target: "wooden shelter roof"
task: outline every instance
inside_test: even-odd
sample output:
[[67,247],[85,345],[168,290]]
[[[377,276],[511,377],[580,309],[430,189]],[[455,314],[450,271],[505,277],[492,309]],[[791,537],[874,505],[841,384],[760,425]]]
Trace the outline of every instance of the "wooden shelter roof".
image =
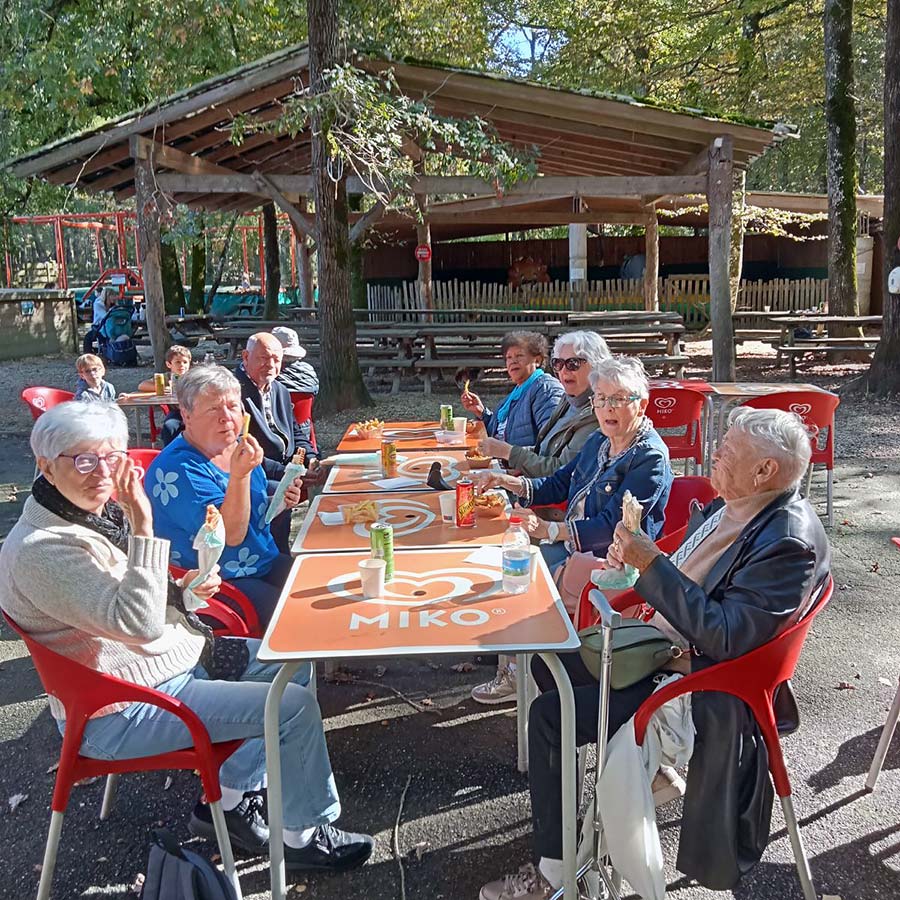
[[[626,97],[560,89],[514,79],[416,61],[391,61],[362,53],[353,59],[359,67],[375,72],[391,67],[400,90],[412,97],[427,96],[437,113],[459,117],[479,115],[493,124],[501,138],[514,145],[539,149],[538,168],[544,176],[675,176],[695,173],[713,138],[731,135],[735,165],[743,167],[773,144],[795,133],[792,126],[768,123],[745,123],[717,118],[695,110],[669,110]],[[302,178],[310,169],[310,137],[307,131],[293,136],[255,132],[238,145],[231,143],[231,123],[237,114],[263,123],[280,117],[284,101],[308,83],[308,47],[298,44],[191,87],[140,110],[24,154],[5,165],[16,177],[42,177],[55,184],[75,185],[89,192],[111,192],[121,201],[134,196],[132,138],[140,137],[181,153],[156,153],[155,168],[190,175],[249,175],[256,170],[268,176],[295,176],[295,180],[281,189],[304,194]],[[238,178],[207,193],[167,189],[176,201],[194,207],[236,209],[259,204],[244,179]],[[602,208],[602,198],[592,198],[591,202]],[[635,205],[641,205],[640,192],[635,191]]]

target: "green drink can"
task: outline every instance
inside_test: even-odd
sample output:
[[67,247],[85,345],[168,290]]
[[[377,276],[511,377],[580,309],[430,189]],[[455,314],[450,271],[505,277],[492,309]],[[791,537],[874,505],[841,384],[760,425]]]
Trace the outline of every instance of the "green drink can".
[[442,404],[440,407],[440,425],[442,430],[449,431],[453,431],[453,406],[450,404]]
[[392,580],[394,569],[393,534],[393,527],[387,523],[375,522],[370,527],[370,542],[372,558],[385,560],[385,581]]

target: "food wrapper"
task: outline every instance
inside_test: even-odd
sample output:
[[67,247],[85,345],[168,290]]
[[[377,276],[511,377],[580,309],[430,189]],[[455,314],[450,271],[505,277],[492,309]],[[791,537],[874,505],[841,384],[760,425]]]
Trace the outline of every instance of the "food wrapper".
[[[621,569],[609,568],[593,570],[591,576],[592,583],[602,590],[623,590],[632,588],[638,579],[639,573],[635,568],[627,564]],[[623,497],[622,506],[622,523],[632,534],[639,533],[643,511],[641,504],[630,492],[626,490]]]
[[206,602],[194,594],[193,589],[202,583],[209,577],[225,549],[225,528],[220,512],[211,504],[207,506],[206,521],[196,534],[192,546],[197,552],[199,573],[190,584],[185,585],[184,601],[186,610],[190,612],[209,606]]
[[303,462],[305,451],[299,451],[290,462],[286,464],[284,473],[270,500],[265,519],[267,525],[271,524],[274,518],[285,509],[285,495],[295,478],[306,475],[307,469]]

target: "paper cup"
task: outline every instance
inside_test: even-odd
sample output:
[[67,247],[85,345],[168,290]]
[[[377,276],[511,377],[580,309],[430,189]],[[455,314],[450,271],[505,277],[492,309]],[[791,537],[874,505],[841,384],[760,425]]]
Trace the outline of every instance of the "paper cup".
[[457,417],[453,417],[453,430],[458,433],[466,433],[467,424],[467,417],[463,416],[459,416]]
[[456,506],[456,497],[454,491],[444,491],[439,496],[439,502],[441,511],[442,521],[446,524],[452,524],[455,522]]
[[529,547],[530,557],[530,572],[531,582],[535,581],[538,569],[538,561],[541,555],[539,546],[533,545]]
[[384,559],[371,559],[360,560],[359,567],[363,598],[368,599],[378,599],[383,597],[385,585],[385,574],[386,564]]

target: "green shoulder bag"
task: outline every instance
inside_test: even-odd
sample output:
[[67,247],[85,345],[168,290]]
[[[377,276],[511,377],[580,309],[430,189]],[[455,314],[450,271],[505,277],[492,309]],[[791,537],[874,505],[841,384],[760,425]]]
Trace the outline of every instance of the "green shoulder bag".
[[[611,650],[612,659],[611,672],[611,688],[617,690],[627,688],[660,669],[683,654],[683,650],[675,645],[660,629],[639,619],[623,619],[620,625],[612,629]],[[599,682],[601,669],[602,626],[596,625],[580,630],[579,635],[581,642],[580,653],[585,666]]]

